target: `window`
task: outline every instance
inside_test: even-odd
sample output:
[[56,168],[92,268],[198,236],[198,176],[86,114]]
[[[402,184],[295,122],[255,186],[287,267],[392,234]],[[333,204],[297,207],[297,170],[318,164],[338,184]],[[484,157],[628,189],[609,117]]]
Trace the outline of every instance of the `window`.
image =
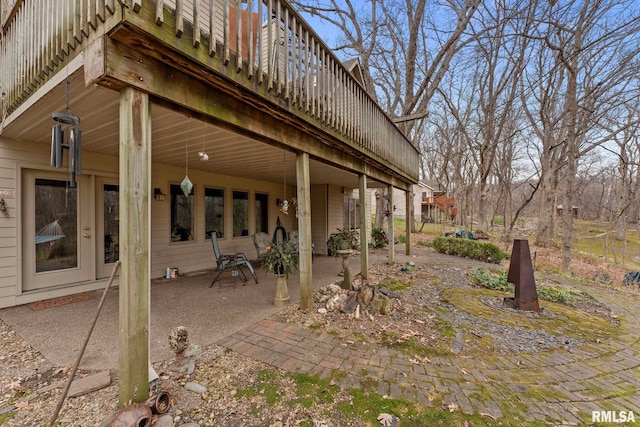
[[255,193],[255,213],[256,217],[255,232],[263,232],[268,233],[268,194]]
[[345,229],[355,229],[359,228],[359,208],[359,199],[345,196],[343,203],[343,225]]
[[194,229],[194,194],[193,189],[188,196],[185,196],[179,185],[175,184],[170,184],[171,204],[171,242],[189,241],[194,239],[193,231]]
[[205,188],[205,231],[207,240],[211,238],[211,233],[215,230],[217,237],[222,238],[224,237],[224,190],[221,189]]
[[233,191],[233,237],[248,236],[248,192],[244,191]]

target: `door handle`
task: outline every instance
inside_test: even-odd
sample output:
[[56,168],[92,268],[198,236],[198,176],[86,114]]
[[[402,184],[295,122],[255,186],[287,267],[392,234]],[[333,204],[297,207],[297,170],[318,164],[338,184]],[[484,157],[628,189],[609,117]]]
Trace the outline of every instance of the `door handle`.
[[92,237],[88,234],[87,233],[83,233],[82,237],[83,236],[85,238],[89,238]]

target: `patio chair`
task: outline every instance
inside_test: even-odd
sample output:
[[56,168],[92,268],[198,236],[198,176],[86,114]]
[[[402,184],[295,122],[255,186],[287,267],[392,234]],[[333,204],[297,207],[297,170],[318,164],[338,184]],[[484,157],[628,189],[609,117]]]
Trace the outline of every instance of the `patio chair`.
[[217,239],[217,233],[212,231],[211,235],[214,254],[216,261],[216,271],[218,272],[216,276],[209,286],[211,288],[226,270],[237,270],[244,285],[247,283],[247,278],[241,267],[245,267],[250,272],[256,283],[258,283],[258,279],[253,267],[246,257],[244,253],[239,252],[232,255],[221,254]]
[[251,236],[253,241],[257,252],[257,257],[258,261],[262,261],[262,260],[271,246],[272,244],[272,240],[270,235],[264,232],[258,232]]
[[[288,233],[288,239],[291,243],[296,249],[297,250],[299,250],[299,235],[298,231],[294,230],[293,230]],[[312,261],[314,260],[314,256],[315,248],[314,244],[312,243],[311,247]]]

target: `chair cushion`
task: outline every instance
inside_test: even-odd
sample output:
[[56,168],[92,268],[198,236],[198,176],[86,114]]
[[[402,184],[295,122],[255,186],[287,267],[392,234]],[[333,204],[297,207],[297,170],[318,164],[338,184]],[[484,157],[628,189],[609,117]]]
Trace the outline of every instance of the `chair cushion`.
[[259,258],[264,255],[268,250],[272,244],[270,235],[264,232],[257,232],[252,237],[257,253],[258,257]]

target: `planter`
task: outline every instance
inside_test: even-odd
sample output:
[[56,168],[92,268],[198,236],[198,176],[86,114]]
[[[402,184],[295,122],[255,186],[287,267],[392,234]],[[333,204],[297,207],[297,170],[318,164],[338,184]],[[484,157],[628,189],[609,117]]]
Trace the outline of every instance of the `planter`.
[[274,300],[274,306],[284,306],[288,305],[290,300],[288,292],[287,275],[277,275],[276,290]]

